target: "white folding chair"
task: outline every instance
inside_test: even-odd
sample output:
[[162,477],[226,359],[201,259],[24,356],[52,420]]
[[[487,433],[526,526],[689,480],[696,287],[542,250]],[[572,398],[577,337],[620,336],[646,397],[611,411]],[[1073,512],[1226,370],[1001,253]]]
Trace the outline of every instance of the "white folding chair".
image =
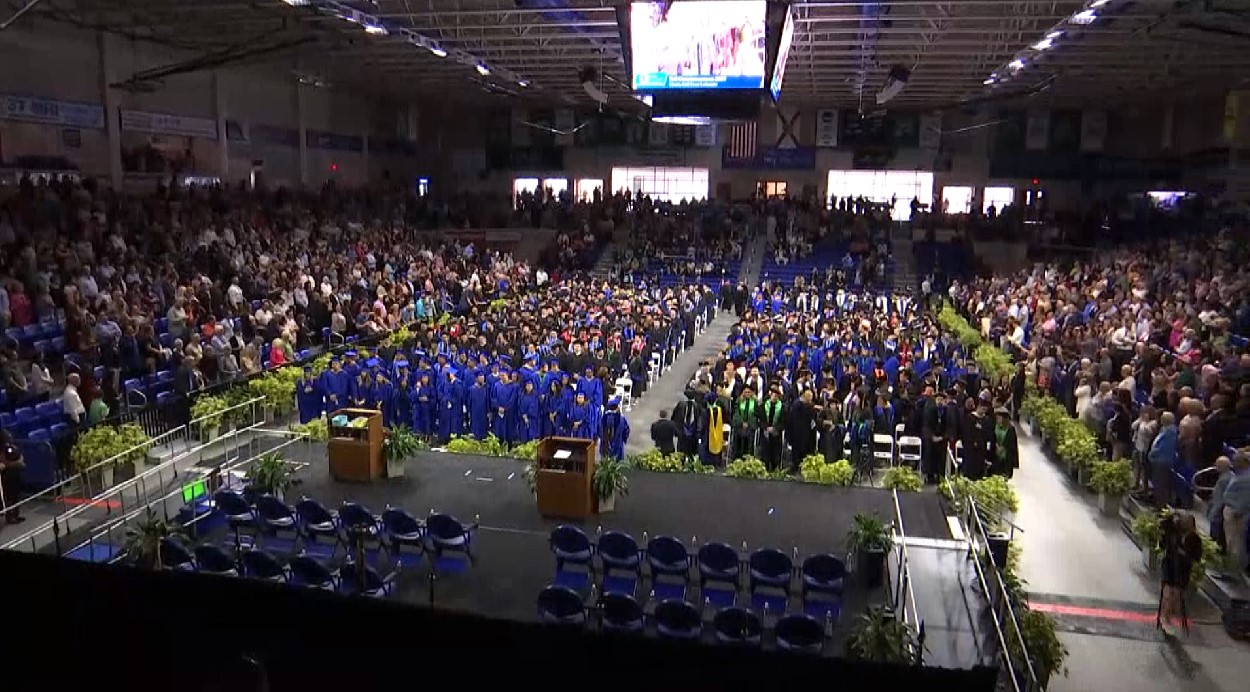
[[633,382],[631,378],[627,376],[623,376],[615,380],[616,389],[615,396],[620,397],[622,407],[627,410],[632,407],[632,388]]
[[[962,468],[963,458],[963,444],[961,440],[957,440],[954,446],[953,453],[948,455],[948,467],[946,471],[948,477]],[[953,468],[950,467],[953,462]]]
[[920,437],[903,435],[897,438],[896,445],[897,457],[900,465],[912,466],[919,469],[922,459],[922,441]]
[[893,466],[895,458],[894,438],[891,435],[879,433],[875,433],[872,437],[873,447],[872,457],[876,460],[883,460],[887,466]]
[[726,422],[723,426],[723,432],[724,446],[722,450],[722,460],[726,464],[733,460],[733,451],[735,442],[733,426]]
[[663,356],[658,353],[652,353],[648,374],[649,382],[654,383],[660,375]]

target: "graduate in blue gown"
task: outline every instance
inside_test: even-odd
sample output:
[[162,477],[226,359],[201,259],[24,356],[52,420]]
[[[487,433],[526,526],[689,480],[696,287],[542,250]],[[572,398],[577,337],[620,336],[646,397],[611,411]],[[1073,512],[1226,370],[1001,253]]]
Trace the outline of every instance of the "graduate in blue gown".
[[578,381],[576,391],[585,394],[587,403],[591,411],[592,424],[597,425],[602,413],[603,395],[602,382],[595,376],[593,365],[586,365],[583,375]]
[[542,397],[540,403],[542,414],[542,419],[541,437],[564,435],[564,389],[558,380],[551,380]]
[[619,409],[621,403],[619,398],[613,397],[608,403],[599,425],[600,449],[601,457],[623,460],[624,456],[624,450],[630,435],[630,429],[628,421]]
[[354,390],[352,394],[353,404],[356,408],[376,408],[373,401],[373,379],[369,370],[362,368],[356,376]]
[[320,381],[313,374],[311,366],[306,365],[303,369],[303,374],[296,384],[296,397],[300,423],[305,424],[321,416],[325,407],[324,396]]
[[373,390],[372,395],[374,407],[382,413],[383,425],[388,428],[394,427],[397,421],[393,404],[394,393],[395,387],[380,367],[374,374]]
[[512,443],[514,422],[516,417],[517,391],[512,375],[509,371],[501,369],[499,379],[493,386],[491,392],[491,402],[492,410],[491,431],[501,442]]
[[518,445],[542,438],[543,418],[539,392],[536,387],[534,380],[525,380],[517,397],[515,431],[513,439]]
[[427,437],[433,435],[437,418],[437,399],[435,389],[431,381],[430,375],[427,371],[419,375],[417,382],[409,393],[412,406],[412,428],[419,434]]
[[325,410],[327,414],[331,414],[335,411],[353,405],[351,394],[354,387],[352,378],[342,367],[342,361],[336,357],[332,357],[330,363],[330,369],[321,374],[321,388],[325,396]]
[[486,373],[480,369],[475,374],[474,383],[467,391],[467,403],[470,433],[475,439],[484,440],[489,432],[491,419],[490,396],[490,388],[486,383]]
[[566,421],[565,436],[583,439],[593,439],[597,438],[597,432],[594,428],[594,419],[585,393],[580,391],[575,394],[573,403],[569,408],[566,414]]
[[458,377],[458,372],[454,367],[446,366],[443,370],[443,379],[438,390],[438,436],[440,440],[446,441],[463,433],[464,421],[465,389]]

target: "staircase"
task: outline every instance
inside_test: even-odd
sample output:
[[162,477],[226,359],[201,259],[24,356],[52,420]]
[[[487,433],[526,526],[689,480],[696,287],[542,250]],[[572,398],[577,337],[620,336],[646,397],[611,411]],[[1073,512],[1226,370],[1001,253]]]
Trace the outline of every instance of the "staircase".
[[616,242],[614,240],[603,247],[596,263],[591,271],[591,275],[596,279],[610,279],[616,253]]
[[914,249],[909,233],[907,238],[897,238],[892,241],[893,263],[893,270],[890,277],[891,291],[905,291],[916,292],[919,287],[919,280],[916,274]]

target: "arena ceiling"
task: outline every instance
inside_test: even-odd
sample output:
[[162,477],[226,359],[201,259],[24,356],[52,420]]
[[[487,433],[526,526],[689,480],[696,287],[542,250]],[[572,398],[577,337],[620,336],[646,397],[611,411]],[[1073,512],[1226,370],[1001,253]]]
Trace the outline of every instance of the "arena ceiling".
[[[807,2],[791,2],[796,28],[783,86],[783,101],[839,106],[870,104],[894,65],[911,69],[911,79],[891,105],[931,109],[989,97],[1020,95],[1068,105],[1108,105],[1221,92],[1245,83],[1250,75],[1250,4],[1243,0],[1060,0],[1049,2],[1015,2],[1004,0],[906,0]],[[265,62],[317,84],[342,85],[415,97],[470,97],[531,100],[551,104],[591,103],[580,86],[579,70],[592,66],[603,75],[596,80],[618,105],[637,104],[630,96],[617,15],[627,3],[604,0],[369,0],[346,2],[302,0],[36,0],[28,14],[148,39],[218,57],[241,53],[240,62]],[[770,31],[779,28],[786,3],[771,3]],[[31,0],[0,0],[17,12]]]

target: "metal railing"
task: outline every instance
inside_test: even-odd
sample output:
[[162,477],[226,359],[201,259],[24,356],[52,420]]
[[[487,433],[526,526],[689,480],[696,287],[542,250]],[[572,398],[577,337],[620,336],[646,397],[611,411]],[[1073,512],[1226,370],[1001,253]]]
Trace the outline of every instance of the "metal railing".
[[[131,521],[146,514],[147,510],[151,509],[167,522],[172,522],[180,513],[183,508],[199,501],[199,497],[188,497],[185,491],[187,483],[181,483],[167,492],[121,514],[95,530],[84,540],[76,543],[65,551],[62,556],[84,550],[93,555],[102,553],[111,556],[110,563],[126,557],[122,551],[126,541],[126,531]],[[288,431],[263,429],[257,424],[246,429],[232,431],[232,436],[249,431],[261,436],[278,436],[290,438],[259,451],[256,448],[256,435],[248,440],[251,454],[247,457],[227,462],[216,468],[214,475],[219,479],[244,475],[250,466],[262,457],[303,442],[306,448],[312,443],[309,434]],[[206,513],[198,514],[192,512],[192,519],[183,529],[211,515]],[[206,443],[205,448],[214,443]]]
[[[988,509],[980,507],[971,496],[965,499],[963,522],[968,539],[968,555],[972,562],[980,589],[990,607],[991,619],[1000,647],[1001,659],[1008,683],[1014,692],[1042,692],[1045,688],[1037,676],[1020,627],[1012,597],[1001,573],[1006,564],[1000,565],[991,548],[991,538],[983,519]],[[995,540],[1006,540],[1008,547],[1018,527],[1001,518],[1009,533]]]
[[[130,508],[147,504],[150,497],[178,478],[180,471],[203,460],[205,450],[215,447],[225,452],[227,460],[237,450],[242,433],[258,429],[266,423],[259,415],[264,397],[256,397],[215,414],[214,418],[247,408],[251,413],[251,423],[236,428],[213,440],[191,446],[190,430],[197,430],[205,419],[196,419],[148,442],[131,448],[81,471],[74,476],[14,505],[18,507],[37,501],[52,502],[58,513],[51,519],[3,545],[0,549],[37,552],[52,544],[60,555],[62,538],[76,531],[88,528],[93,522],[106,521],[114,514],[126,514]],[[118,484],[107,485],[112,472],[117,465],[140,453],[146,454],[153,448],[171,450],[171,458]],[[178,452],[178,445],[188,445]]]
[[896,614],[901,615],[903,621],[916,635],[916,646],[913,652],[913,662],[922,665],[924,652],[924,626],[919,614],[912,585],[907,547],[907,540],[897,488],[891,492],[895,515],[894,520],[894,544],[896,548],[897,573],[893,590],[893,609]]

